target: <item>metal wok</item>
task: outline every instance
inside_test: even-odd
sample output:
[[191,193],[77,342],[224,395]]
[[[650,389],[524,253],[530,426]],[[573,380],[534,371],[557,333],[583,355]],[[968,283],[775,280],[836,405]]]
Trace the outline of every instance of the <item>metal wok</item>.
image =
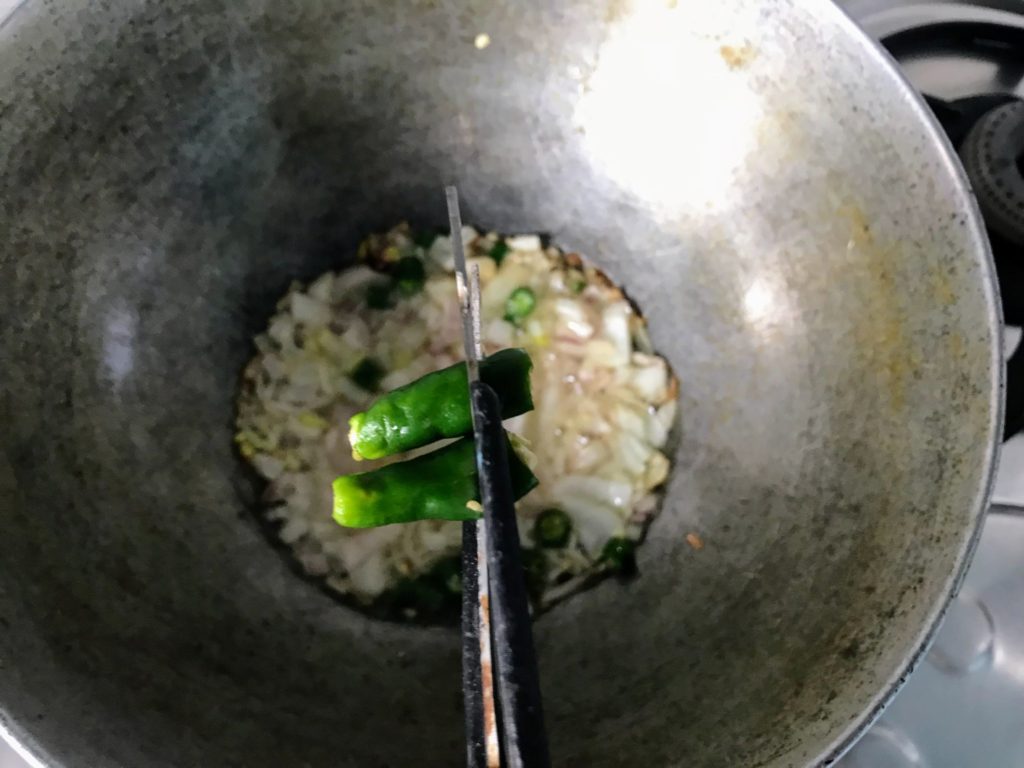
[[[682,434],[666,503],[639,555],[640,578],[631,584],[605,583],[539,620],[536,632],[552,747],[558,766],[802,767],[830,761],[881,708],[920,656],[964,570],[986,500],[1000,419],[999,321],[987,247],[959,168],[918,101],[873,44],[831,4],[819,0],[416,2],[217,0],[27,2],[0,27],[0,425],[0,726],[46,766],[362,767],[455,765],[462,759],[457,633],[377,622],[343,607],[292,573],[248,511],[254,492],[231,447],[232,398],[251,338],[288,282],[339,265],[363,234],[408,217],[415,225],[444,222],[442,182],[458,182],[467,221],[505,231],[546,231],[619,278],[649,317],[653,339],[681,377]],[[698,552],[685,539],[693,531],[706,543]]]

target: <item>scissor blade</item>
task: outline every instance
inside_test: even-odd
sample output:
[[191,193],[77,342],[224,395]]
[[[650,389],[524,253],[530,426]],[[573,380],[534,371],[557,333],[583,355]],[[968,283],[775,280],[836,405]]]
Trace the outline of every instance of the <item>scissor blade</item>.
[[[488,527],[485,518],[463,527],[463,537],[475,532],[476,558],[472,557],[473,542],[464,540],[464,567],[468,576],[467,582],[476,584],[476,594],[463,593],[463,620],[475,621],[475,631],[466,636],[476,648],[464,648],[464,664],[472,665],[468,678],[481,680],[478,689],[464,691],[467,697],[479,697],[478,701],[467,701],[467,709],[480,710],[485,768],[501,768],[500,740],[498,732],[497,709],[493,672],[488,551],[489,545]],[[450,185],[446,190],[451,242],[454,259],[470,391],[479,380],[479,363],[482,357],[480,329],[479,272],[475,265],[472,274],[468,274],[461,233],[462,226],[457,189]],[[470,397],[478,470],[480,466],[480,453],[482,417],[474,397]],[[480,756],[474,747],[468,754],[470,768],[476,768],[476,761]],[[468,731],[476,735],[475,727]]]
[[445,190],[446,194],[451,238],[463,331],[463,339],[470,384],[479,380],[479,364],[482,357],[480,338],[479,295],[479,282],[471,280],[467,267],[462,236],[462,225],[457,188],[449,185]]

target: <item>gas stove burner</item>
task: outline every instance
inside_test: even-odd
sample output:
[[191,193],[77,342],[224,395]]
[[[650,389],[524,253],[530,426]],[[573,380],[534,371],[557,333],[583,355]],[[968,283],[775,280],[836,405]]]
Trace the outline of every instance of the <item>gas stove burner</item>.
[[950,22],[959,23],[963,22],[987,24],[1008,27],[1024,27],[1023,10],[1021,0],[974,0],[970,2],[957,2],[950,0],[934,0],[922,2],[918,0],[841,0],[840,5],[857,20],[861,27],[873,37],[882,40],[903,32],[941,25]]
[[[1024,192],[1024,100],[1013,98],[984,111],[976,120],[959,146],[959,153],[974,190],[988,230],[1001,293],[1005,321],[1012,325],[1024,325]],[[1009,437],[1024,429],[1024,353],[1019,352],[1008,361],[1004,437]],[[980,105],[976,100],[972,100],[975,110]]]
[[992,93],[958,99],[954,101],[946,101],[926,93],[922,97],[935,114],[954,147],[959,148],[968,134],[978,121],[988,113],[1007,104],[1020,101],[1016,96],[1004,93]]
[[[1024,26],[1010,25],[988,21],[978,21],[949,19],[903,29],[888,35],[882,39],[883,45],[898,59],[904,51],[913,55],[913,51],[923,45],[932,50],[962,51],[970,50],[1024,63],[1020,53],[1024,48]],[[1019,82],[1022,71],[1018,68],[1016,72],[1007,72],[1006,86],[1012,88]]]
[[1000,284],[1003,289],[1004,318],[1009,325],[1024,326],[1024,263],[1021,255],[1024,248],[1024,100],[1009,94],[986,94],[950,101],[925,95],[925,100],[934,112],[959,154],[976,196],[987,227]]
[[[1015,100],[989,110],[975,123],[959,148],[960,156],[973,187],[990,234],[995,242],[996,238],[1017,253],[1024,244],[1024,175],[1021,164],[1024,153],[1024,101]],[[1019,317],[1014,320],[1007,320],[1019,325]],[[1008,251],[1004,256],[1011,257]]]

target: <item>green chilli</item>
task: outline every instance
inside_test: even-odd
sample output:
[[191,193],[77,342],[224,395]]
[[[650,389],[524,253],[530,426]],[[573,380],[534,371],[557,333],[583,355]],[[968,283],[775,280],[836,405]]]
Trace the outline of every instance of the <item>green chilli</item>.
[[[377,459],[421,447],[440,439],[465,436],[473,430],[466,364],[461,362],[447,368],[428,374],[409,384],[383,395],[365,411],[355,414],[349,421],[349,439],[355,459]],[[502,406],[502,418],[510,418],[532,410],[533,404],[530,388],[530,371],[533,363],[523,349],[506,349],[487,357],[480,365],[481,380],[494,389]]]
[[357,385],[368,392],[375,392],[379,387],[381,381],[387,373],[386,369],[375,359],[367,357],[362,359],[349,374],[350,379]]
[[407,297],[415,294],[422,290],[426,279],[425,268],[422,260],[415,256],[407,256],[400,259],[395,267],[393,278],[395,286],[400,294]]
[[539,546],[550,548],[562,548],[568,543],[572,528],[571,520],[567,513],[559,509],[550,508],[542,511],[536,519],[534,526],[534,539]]
[[[333,482],[333,516],[336,522],[345,527],[364,528],[429,519],[461,521],[478,519],[481,515],[477,477],[475,446],[473,438],[464,438],[441,448],[410,460],[396,463],[371,471],[338,477]],[[537,479],[516,452],[510,440],[508,447],[509,471],[514,498],[518,500],[537,485]]]
[[505,310],[505,319],[510,322],[518,324],[522,320],[533,312],[536,306],[537,300],[535,294],[531,288],[524,286],[514,289],[506,301]]

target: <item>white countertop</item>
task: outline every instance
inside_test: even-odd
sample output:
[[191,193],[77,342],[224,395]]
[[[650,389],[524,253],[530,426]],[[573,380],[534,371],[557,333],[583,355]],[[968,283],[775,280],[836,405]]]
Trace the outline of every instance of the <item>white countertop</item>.
[[[1003,446],[993,497],[994,502],[1024,506],[1024,431]],[[1017,328],[1009,328],[1006,333],[1004,350],[1009,357],[1021,342],[1021,330]],[[1024,355],[1024,348],[1019,352]]]
[[[21,4],[22,0],[0,0],[0,19],[4,18],[19,5]],[[0,764],[0,768],[5,768],[7,767]]]
[[26,768],[27,764],[8,746],[4,743],[0,741],[0,768]]

